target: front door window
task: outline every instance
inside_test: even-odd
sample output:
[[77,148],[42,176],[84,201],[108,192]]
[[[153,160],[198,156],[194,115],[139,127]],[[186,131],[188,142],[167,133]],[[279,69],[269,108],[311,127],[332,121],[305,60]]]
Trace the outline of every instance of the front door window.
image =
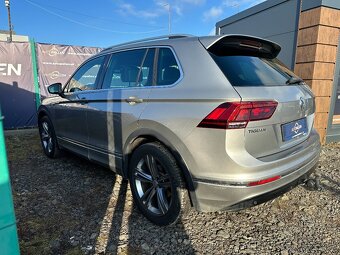
[[99,57],[89,61],[85,64],[79,69],[77,71],[73,76],[66,86],[66,91],[64,92],[69,92],[84,91],[96,89],[98,81],[99,73],[99,72],[104,61],[105,56],[100,56],[102,57]]

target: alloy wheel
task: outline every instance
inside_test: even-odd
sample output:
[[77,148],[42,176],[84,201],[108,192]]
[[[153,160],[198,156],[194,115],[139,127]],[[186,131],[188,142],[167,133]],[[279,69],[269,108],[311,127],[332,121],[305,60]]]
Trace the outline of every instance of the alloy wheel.
[[49,126],[47,122],[42,122],[41,125],[42,126],[41,131],[41,138],[44,149],[46,151],[49,153],[51,153],[53,148],[53,142],[51,132],[49,128]]
[[170,177],[163,165],[153,156],[151,154],[147,154],[138,162],[137,166],[134,170],[134,180],[138,195],[144,207],[151,212],[157,215],[165,215],[168,211],[171,205],[172,199],[172,190]]

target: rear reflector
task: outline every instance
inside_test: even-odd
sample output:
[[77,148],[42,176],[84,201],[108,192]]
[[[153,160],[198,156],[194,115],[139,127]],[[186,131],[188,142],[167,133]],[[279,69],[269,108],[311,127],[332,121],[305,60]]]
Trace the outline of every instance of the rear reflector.
[[275,101],[256,101],[252,102],[236,102],[224,103],[220,105],[216,108],[201,121],[198,127],[210,128],[229,129],[234,129],[245,128],[249,121],[254,121],[268,119],[272,116],[276,108],[278,103]]
[[281,176],[276,176],[266,179],[258,181],[252,182],[249,183],[248,186],[256,186],[261,185],[275,181],[281,178]]

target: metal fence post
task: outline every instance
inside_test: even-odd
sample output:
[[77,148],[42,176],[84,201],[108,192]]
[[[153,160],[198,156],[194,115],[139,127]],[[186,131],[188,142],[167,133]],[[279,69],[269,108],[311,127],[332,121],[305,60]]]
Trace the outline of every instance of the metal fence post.
[[36,100],[36,105],[37,109],[38,109],[41,103],[41,97],[39,84],[38,71],[37,60],[36,53],[36,49],[35,44],[36,46],[34,39],[30,39],[30,43],[32,60],[32,68],[33,72],[34,84]]

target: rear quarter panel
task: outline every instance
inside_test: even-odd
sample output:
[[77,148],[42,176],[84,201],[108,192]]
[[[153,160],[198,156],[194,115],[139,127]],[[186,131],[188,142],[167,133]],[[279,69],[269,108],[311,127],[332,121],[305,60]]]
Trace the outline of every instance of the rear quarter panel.
[[[223,102],[230,101],[240,101],[240,97],[227,80],[224,75],[204,48],[197,39],[190,42],[186,41],[185,43],[178,42],[172,46],[178,60],[183,73],[182,79],[175,84],[170,86],[155,86],[151,90],[148,102],[139,120],[139,125],[140,129],[145,131],[144,135],[150,135],[154,136],[159,132],[168,142],[170,147],[174,148],[182,157],[193,175],[199,168],[196,163],[196,145],[186,140],[195,129],[201,129],[196,127],[210,112]],[[206,143],[205,137],[202,137],[196,141],[198,146],[201,142]]]

